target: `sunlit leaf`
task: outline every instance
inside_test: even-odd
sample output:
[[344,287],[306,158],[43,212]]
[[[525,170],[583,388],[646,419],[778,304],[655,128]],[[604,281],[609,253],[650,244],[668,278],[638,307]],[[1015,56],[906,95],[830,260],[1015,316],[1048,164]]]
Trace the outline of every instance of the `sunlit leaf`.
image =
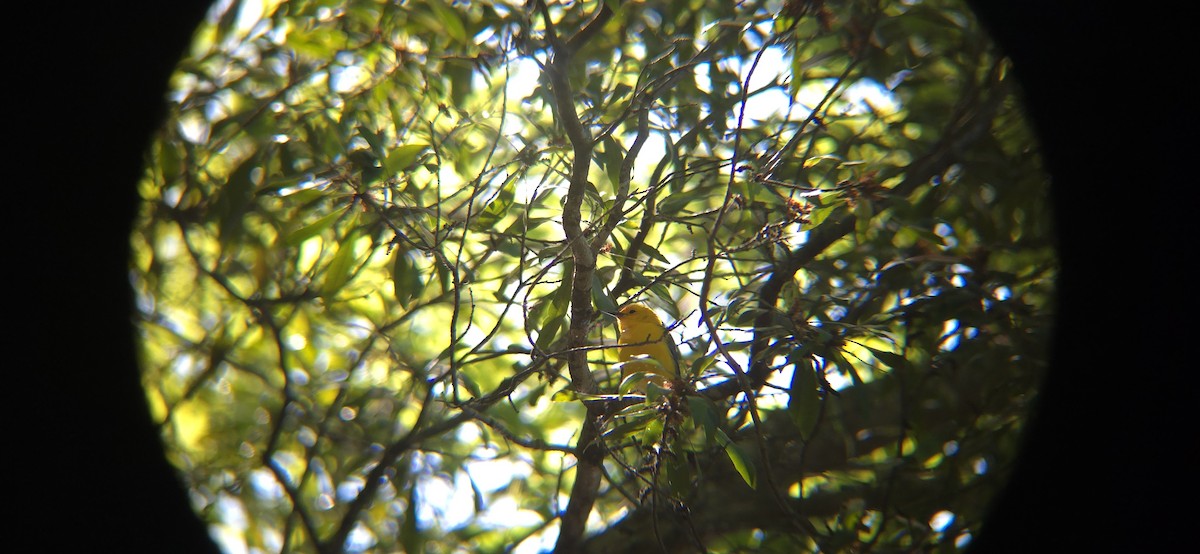
[[911,365],[909,361],[903,356],[899,354],[870,347],[866,348],[881,362],[891,368],[897,370],[905,370],[910,369]]
[[297,229],[287,235],[285,243],[289,246],[294,247],[307,240],[323,233],[327,230],[337,221],[345,215],[346,212],[336,211],[323,216],[315,221]]
[[467,34],[462,20],[456,11],[448,5],[442,0],[428,0],[434,14],[437,19],[441,24],[441,30],[454,40],[460,43],[469,44]]
[[428,149],[430,145],[424,144],[416,143],[402,145],[392,148],[387,154],[384,160],[383,165],[386,173],[393,174],[406,169],[416,162],[420,155]]
[[356,257],[355,244],[355,233],[351,232],[338,244],[336,253],[329,264],[322,290],[324,295],[332,296],[342,289],[349,280]]
[[560,284],[555,294],[535,308],[534,313],[539,324],[538,329],[537,346],[544,350],[549,349],[562,330],[566,327],[568,322],[567,318],[571,287],[571,279],[563,279]]
[[832,349],[823,354],[842,371],[848,373],[852,380],[855,385],[862,385],[863,381],[859,375],[855,367],[843,354],[840,350]]
[[752,489],[756,488],[757,482],[757,470],[754,464],[739,445],[735,443],[722,431],[719,428],[717,431],[721,441],[724,443],[723,448],[727,456],[744,483]]

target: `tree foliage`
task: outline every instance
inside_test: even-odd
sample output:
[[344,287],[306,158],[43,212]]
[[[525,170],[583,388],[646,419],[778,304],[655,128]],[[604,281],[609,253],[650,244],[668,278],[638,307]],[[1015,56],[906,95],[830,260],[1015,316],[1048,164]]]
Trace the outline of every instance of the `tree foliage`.
[[[1005,482],[1045,361],[1055,268],[1045,196],[1047,181],[1015,98],[1008,66],[964,7],[952,2],[611,0],[556,2],[239,2],[211,13],[171,82],[170,117],[150,148],[132,256],[147,395],[197,510],[222,542],[269,551],[714,551],[886,551],[960,547],[978,534],[990,500]],[[617,383],[614,320],[602,314],[632,300],[663,313],[684,355],[687,376],[638,396]]]

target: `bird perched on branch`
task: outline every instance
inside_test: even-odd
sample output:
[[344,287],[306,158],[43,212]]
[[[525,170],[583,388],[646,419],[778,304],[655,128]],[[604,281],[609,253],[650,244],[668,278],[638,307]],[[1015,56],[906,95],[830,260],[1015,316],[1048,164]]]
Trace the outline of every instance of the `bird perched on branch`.
[[[622,362],[621,377],[623,383],[629,375],[640,372],[647,374],[647,380],[661,386],[680,377],[680,356],[677,346],[654,311],[642,304],[632,304],[622,308],[612,315],[617,318],[620,332],[618,340],[618,359]],[[642,391],[646,388],[644,382],[634,386],[634,390]]]

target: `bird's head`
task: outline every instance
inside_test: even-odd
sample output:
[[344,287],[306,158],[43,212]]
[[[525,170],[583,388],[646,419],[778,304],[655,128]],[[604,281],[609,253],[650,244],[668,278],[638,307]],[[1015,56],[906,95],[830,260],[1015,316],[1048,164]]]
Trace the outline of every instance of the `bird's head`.
[[624,330],[644,326],[655,326],[662,329],[663,324],[655,312],[646,306],[641,304],[630,304],[618,310],[614,315],[618,320],[619,326]]

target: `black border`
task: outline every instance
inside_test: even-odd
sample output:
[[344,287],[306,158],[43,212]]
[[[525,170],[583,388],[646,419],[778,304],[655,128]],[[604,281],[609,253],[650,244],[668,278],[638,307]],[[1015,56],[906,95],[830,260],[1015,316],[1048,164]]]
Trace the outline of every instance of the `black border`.
[[[1015,477],[973,545],[972,552],[1116,551],[1174,539],[1186,531],[1185,514],[1168,499],[1191,500],[1181,485],[1193,485],[1186,448],[1197,436],[1195,429],[1181,429],[1175,411],[1195,400],[1194,384],[1181,377],[1197,368],[1181,356],[1190,327],[1180,313],[1189,292],[1182,268],[1197,249],[1185,229],[1194,178],[1184,173],[1192,141],[1178,140],[1194,119],[1183,100],[1192,68],[1183,49],[1165,43],[1182,33],[1181,14],[1155,12],[1145,5],[1022,1],[970,2],[1002,47],[1011,55],[1051,173],[1063,270],[1052,368]],[[86,3],[70,7],[15,8],[6,40],[9,60],[10,164],[5,200],[9,231],[8,298],[7,373],[18,378],[4,387],[8,405],[7,478],[22,491],[9,499],[25,504],[10,528],[39,543],[121,547],[123,551],[215,552],[166,460],[145,408],[135,363],[125,258],[143,152],[162,117],[165,83],[207,7],[207,2],[141,0],[119,4]]]

